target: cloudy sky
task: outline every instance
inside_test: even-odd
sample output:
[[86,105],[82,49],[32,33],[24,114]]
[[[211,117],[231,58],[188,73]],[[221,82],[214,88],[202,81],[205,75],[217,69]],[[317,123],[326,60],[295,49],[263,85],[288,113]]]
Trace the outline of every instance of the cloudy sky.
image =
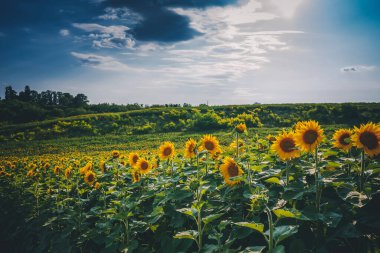
[[92,103],[111,102],[122,104],[138,102],[146,104],[165,103],[222,104],[309,102],[380,102],[380,1],[375,0],[171,0],[6,0],[0,3],[0,89],[11,84],[17,91],[28,85],[39,91],[48,89],[73,93],[85,93]]

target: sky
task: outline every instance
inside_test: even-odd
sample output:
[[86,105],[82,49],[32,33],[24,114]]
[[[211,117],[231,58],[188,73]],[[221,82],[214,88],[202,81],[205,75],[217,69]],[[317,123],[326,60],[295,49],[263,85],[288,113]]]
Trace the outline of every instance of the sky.
[[2,91],[9,84],[18,92],[26,85],[37,91],[51,90],[86,94],[91,103],[140,103],[144,104],[189,103],[196,105],[203,103],[216,104],[286,103],[309,102],[380,102],[380,1],[376,0],[54,0],[6,0],[0,2],[0,87]]

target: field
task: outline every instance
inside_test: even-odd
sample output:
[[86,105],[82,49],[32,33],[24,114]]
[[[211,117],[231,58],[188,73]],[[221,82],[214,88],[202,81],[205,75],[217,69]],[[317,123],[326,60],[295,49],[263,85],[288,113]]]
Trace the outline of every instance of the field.
[[[274,252],[380,252],[380,180],[380,147],[379,104],[361,104],[343,105],[337,104],[303,105],[290,105],[181,108],[153,108],[117,113],[90,114],[16,124],[11,122],[4,123],[0,128],[1,141],[0,156],[0,246],[3,252]],[[353,111],[358,117],[350,116]],[[340,129],[348,130],[336,133]]]

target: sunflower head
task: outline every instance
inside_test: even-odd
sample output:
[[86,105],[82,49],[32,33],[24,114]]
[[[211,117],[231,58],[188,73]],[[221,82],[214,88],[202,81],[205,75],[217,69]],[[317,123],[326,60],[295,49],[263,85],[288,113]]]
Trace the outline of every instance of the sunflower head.
[[350,129],[340,129],[334,132],[333,138],[334,142],[333,141],[333,146],[347,152],[352,146],[351,138],[352,132]]
[[58,175],[59,173],[60,175],[61,169],[59,166],[55,166],[53,170],[54,174]]
[[171,142],[165,142],[160,146],[159,151],[159,155],[161,159],[166,160],[164,159],[169,159],[173,157],[174,157],[175,153],[174,144]]
[[136,170],[136,169],[132,171],[132,175],[133,183],[139,182],[141,180],[141,176],[139,170]]
[[[245,148],[245,144],[243,140],[241,139],[239,139],[238,142],[239,148],[239,152],[244,152]],[[236,140],[234,140],[229,146],[231,150],[235,151],[237,147],[236,142]]]
[[103,160],[101,160],[99,164],[100,169],[102,173],[106,173],[107,169],[106,168],[105,161]]
[[90,171],[87,171],[84,177],[85,182],[89,185],[92,186],[94,184],[96,177],[95,173],[93,171],[89,170]]
[[234,181],[230,179],[233,177],[241,176],[243,173],[242,169],[240,167],[232,158],[228,157],[227,157],[223,160],[223,164],[220,166],[220,170],[226,184],[230,186],[234,185],[239,183],[239,181],[235,180]]
[[312,121],[303,122],[300,127],[296,130],[296,132],[294,136],[295,138],[296,144],[302,151],[307,152],[313,152],[322,141],[324,137],[323,130],[320,126],[318,122],[311,120]]
[[278,135],[275,140],[271,147],[272,150],[275,151],[278,156],[283,160],[289,160],[293,158],[296,158],[300,156],[300,152],[296,145],[295,137],[293,132],[288,132],[288,133],[284,131],[283,133]]
[[276,139],[276,137],[275,137],[270,134],[268,134],[266,138],[268,141],[273,143]]
[[85,175],[88,171],[92,170],[92,162],[88,162],[85,166],[80,169],[80,174]]
[[195,156],[196,155],[195,151],[197,144],[195,140],[191,138],[186,142],[185,147],[185,151],[184,156],[187,158],[191,158]]
[[364,125],[362,124],[359,128],[355,127],[354,129],[354,133],[351,138],[354,146],[355,146],[360,149],[363,149],[366,154],[371,157],[380,154],[380,125],[371,122]]
[[201,144],[200,149],[202,150],[206,150],[212,155],[214,155],[216,153],[221,153],[221,150],[219,142],[216,137],[215,137],[211,135],[204,135],[202,139],[201,140]]
[[235,131],[238,133],[243,133],[247,131],[247,128],[245,123],[241,123],[239,124],[235,127]]
[[128,158],[129,162],[129,163],[131,166],[132,167],[136,166],[137,162],[139,159],[139,155],[137,153],[133,152],[131,153],[130,153]]
[[145,159],[143,158],[139,158],[135,167],[137,168],[135,169],[138,169],[141,174],[147,174],[152,168],[151,164]]
[[[34,170],[32,169],[30,169],[27,173],[27,177],[34,177],[36,174]],[[4,171],[0,171],[1,172],[3,172]],[[4,173],[0,173],[2,174]]]
[[66,167],[65,173],[65,177],[67,178],[70,178],[72,174],[72,168],[70,165],[67,169]]
[[95,189],[100,189],[101,185],[99,182],[96,182],[94,186]]
[[111,153],[112,157],[114,158],[118,158],[120,156],[120,152],[116,150],[113,150]]

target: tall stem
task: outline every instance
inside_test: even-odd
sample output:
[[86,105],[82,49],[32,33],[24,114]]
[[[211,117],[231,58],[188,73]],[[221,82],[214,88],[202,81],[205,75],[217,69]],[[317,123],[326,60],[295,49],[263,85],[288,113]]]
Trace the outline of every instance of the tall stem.
[[318,147],[316,147],[315,152],[315,179],[316,197],[316,208],[319,213],[320,209],[320,204],[321,194],[322,190],[320,188],[319,175],[318,158]]
[[365,164],[365,160],[364,162],[365,158],[364,151],[363,149],[361,152],[361,165],[360,180],[360,184],[359,188],[360,192],[362,192],[364,188],[364,176]]
[[286,161],[286,185],[289,185],[289,163],[290,162]]
[[197,222],[198,228],[198,244],[199,252],[201,251],[202,247],[202,226],[201,211],[199,207],[198,212],[198,218]]
[[274,248],[273,241],[273,232],[274,232],[272,216],[271,211],[267,206],[266,208],[266,212],[268,217],[269,229],[269,237],[268,244],[269,250],[268,248],[268,253],[272,253],[273,251],[273,246]]

